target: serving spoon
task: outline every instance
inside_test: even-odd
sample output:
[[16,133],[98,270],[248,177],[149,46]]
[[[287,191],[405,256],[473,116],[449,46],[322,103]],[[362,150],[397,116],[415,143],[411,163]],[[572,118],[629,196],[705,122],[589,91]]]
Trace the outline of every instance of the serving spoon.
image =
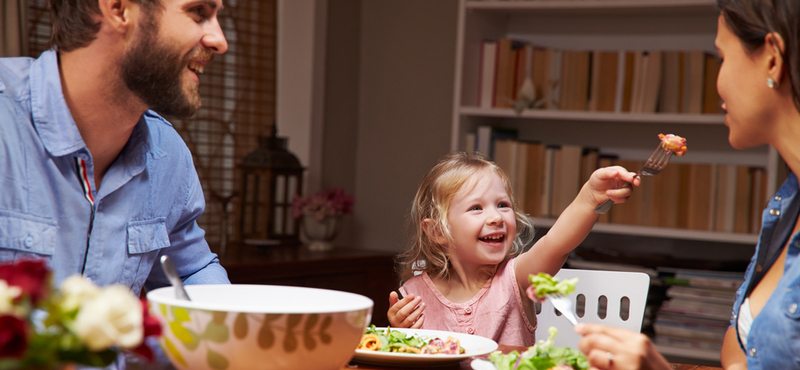
[[173,263],[167,255],[163,255],[160,260],[161,261],[161,265],[165,273],[171,284],[175,289],[176,298],[189,301],[191,300],[188,295]]

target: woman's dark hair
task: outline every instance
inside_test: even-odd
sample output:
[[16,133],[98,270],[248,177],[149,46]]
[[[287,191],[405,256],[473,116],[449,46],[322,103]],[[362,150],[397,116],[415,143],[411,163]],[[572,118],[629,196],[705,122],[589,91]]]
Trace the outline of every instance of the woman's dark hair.
[[800,110],[800,56],[800,1],[796,0],[717,0],[717,7],[723,17],[726,24],[741,41],[744,47],[751,52],[757,49],[763,45],[767,34],[774,32],[780,35],[784,42],[783,61],[788,78],[791,84],[793,99],[796,109]]
[[[52,26],[52,32],[50,42],[51,46],[57,46],[60,51],[71,51],[86,46],[94,40],[100,28],[100,24],[94,17],[101,15],[97,0],[50,0],[50,15]],[[139,0],[144,15],[155,14],[151,11],[160,5],[160,0]]]

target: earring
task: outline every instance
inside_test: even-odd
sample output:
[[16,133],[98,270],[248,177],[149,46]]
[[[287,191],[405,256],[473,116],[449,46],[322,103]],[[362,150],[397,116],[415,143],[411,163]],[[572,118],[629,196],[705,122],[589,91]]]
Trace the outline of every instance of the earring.
[[776,83],[773,79],[768,77],[767,80],[767,86],[772,89],[774,89],[776,84]]

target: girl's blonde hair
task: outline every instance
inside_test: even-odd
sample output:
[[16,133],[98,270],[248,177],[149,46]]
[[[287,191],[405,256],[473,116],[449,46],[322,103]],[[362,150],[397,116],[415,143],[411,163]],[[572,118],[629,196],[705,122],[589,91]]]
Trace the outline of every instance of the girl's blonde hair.
[[[410,248],[398,256],[399,274],[402,281],[406,281],[418,271],[424,271],[429,275],[444,279],[449,278],[450,266],[447,254],[447,245],[453,240],[447,218],[451,203],[457,192],[467,183],[483,174],[497,174],[501,179],[506,191],[509,195],[515,215],[517,233],[507,256],[513,257],[519,254],[533,240],[534,228],[531,220],[519,207],[507,174],[498,166],[479,154],[468,154],[464,152],[453,152],[442,158],[424,177],[413,202],[409,221],[414,232]],[[444,245],[439,244],[427,234],[444,236],[448,243]],[[433,223],[425,223],[425,219],[431,219]],[[429,227],[428,233],[424,232],[426,227]],[[489,277],[495,272],[491,270]]]

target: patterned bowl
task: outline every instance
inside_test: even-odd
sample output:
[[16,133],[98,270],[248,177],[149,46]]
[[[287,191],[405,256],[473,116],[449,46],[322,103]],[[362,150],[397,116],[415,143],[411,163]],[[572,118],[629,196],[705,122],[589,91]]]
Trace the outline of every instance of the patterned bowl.
[[160,288],[147,293],[151,311],[163,324],[163,333],[159,340],[161,348],[174,366],[181,370],[256,370],[300,369],[339,370],[352,358],[366,326],[370,323],[373,304],[371,299],[357,294],[322,289],[284,286],[234,285],[191,285],[185,287],[192,301],[177,300],[172,287]]

